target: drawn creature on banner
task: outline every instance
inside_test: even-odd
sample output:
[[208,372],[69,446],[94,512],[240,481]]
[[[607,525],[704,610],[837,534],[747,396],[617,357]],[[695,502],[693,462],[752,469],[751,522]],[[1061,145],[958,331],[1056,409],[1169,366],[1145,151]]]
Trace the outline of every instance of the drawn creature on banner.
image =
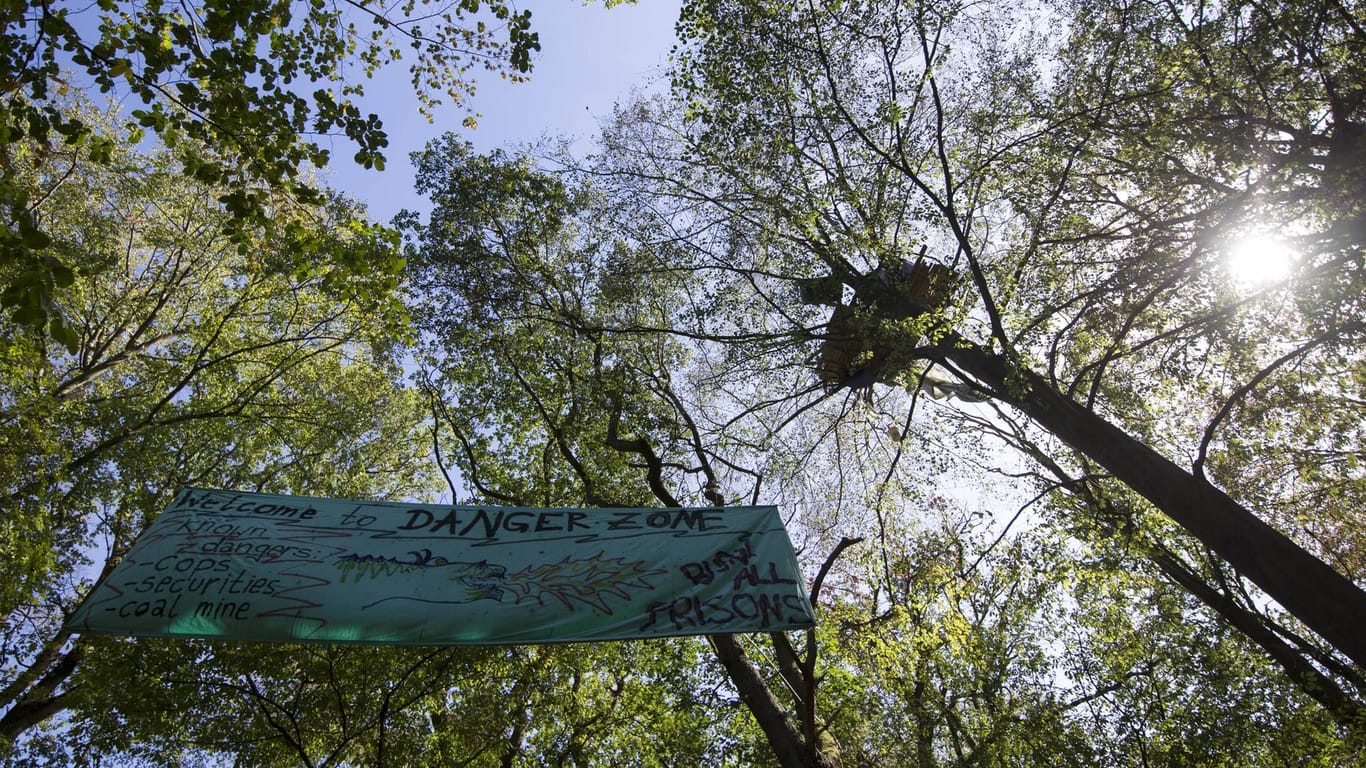
[[[542,606],[551,598],[568,610],[582,604],[608,615],[614,613],[606,598],[611,595],[625,601],[631,600],[630,590],[650,591],[654,589],[647,577],[665,575],[666,570],[648,567],[644,561],[626,561],[623,557],[607,558],[602,551],[589,558],[566,557],[558,562],[527,567],[510,575],[506,566],[488,562],[453,562],[424,549],[408,553],[411,559],[351,553],[337,560],[336,565],[341,572],[340,583],[382,579],[386,589],[397,593],[363,605],[364,610],[389,601],[409,601],[421,603],[455,605],[482,600],[503,601],[510,596],[515,604],[533,601]],[[433,573],[445,575],[448,585],[437,592],[441,599],[420,596],[431,583],[427,576]],[[450,582],[460,586],[452,591]]]

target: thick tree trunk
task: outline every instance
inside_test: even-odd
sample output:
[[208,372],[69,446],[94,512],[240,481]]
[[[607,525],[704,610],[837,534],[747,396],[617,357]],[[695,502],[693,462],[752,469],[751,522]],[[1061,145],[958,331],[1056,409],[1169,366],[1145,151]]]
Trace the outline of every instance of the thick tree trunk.
[[1248,511],[1224,493],[1059,392],[1042,377],[951,333],[926,356],[948,363],[973,376],[1047,430],[1100,465],[1213,550],[1308,627],[1359,666],[1366,669],[1366,594],[1354,583]]
[[1173,556],[1165,552],[1156,552],[1151,557],[1152,561],[1174,582],[1190,592],[1263,649],[1265,653],[1282,666],[1289,677],[1297,683],[1301,690],[1321,704],[1339,724],[1355,733],[1366,727],[1366,708],[1352,698],[1332,679],[1318,670],[1297,650],[1282,639],[1255,614],[1236,604],[1233,600],[1217,591]]

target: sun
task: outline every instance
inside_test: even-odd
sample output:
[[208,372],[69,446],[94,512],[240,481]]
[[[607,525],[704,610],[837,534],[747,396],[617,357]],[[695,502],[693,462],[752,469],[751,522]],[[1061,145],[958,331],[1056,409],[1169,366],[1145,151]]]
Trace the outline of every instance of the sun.
[[1244,286],[1261,286],[1275,282],[1289,275],[1296,261],[1296,252],[1283,240],[1271,234],[1251,234],[1232,241],[1224,251],[1226,266],[1233,281]]

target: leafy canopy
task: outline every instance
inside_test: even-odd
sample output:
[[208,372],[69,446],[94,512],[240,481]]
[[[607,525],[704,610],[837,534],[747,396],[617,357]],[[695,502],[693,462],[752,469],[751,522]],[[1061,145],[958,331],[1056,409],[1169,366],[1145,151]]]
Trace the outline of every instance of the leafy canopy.
[[[72,283],[72,267],[52,254],[42,212],[44,199],[15,182],[10,168],[18,142],[29,141],[46,153],[63,146],[80,148],[93,162],[109,162],[117,139],[94,129],[70,107],[72,94],[117,93],[136,106],[129,113],[128,140],[136,145],[148,134],[175,152],[185,174],[205,183],[223,185],[219,199],[232,215],[229,227],[244,227],[269,217],[284,192],[303,205],[321,199],[304,172],[327,164],[331,153],[322,137],[343,136],[355,147],[354,160],[367,168],[382,169],[388,139],[379,115],[362,113],[356,104],[366,78],[409,52],[411,81],[426,115],[445,98],[465,108],[475,86],[473,71],[479,68],[517,81],[526,78],[540,44],[528,10],[519,11],[507,0],[396,1],[390,0],[209,0],[200,4],[106,0],[87,4],[33,0],[0,6],[4,27],[0,39],[0,211],[8,226],[0,232],[0,261],[18,266],[1,287],[0,302],[19,324],[45,330],[70,349],[75,335],[52,301],[56,291]],[[214,148],[207,156],[192,148],[201,145]]]

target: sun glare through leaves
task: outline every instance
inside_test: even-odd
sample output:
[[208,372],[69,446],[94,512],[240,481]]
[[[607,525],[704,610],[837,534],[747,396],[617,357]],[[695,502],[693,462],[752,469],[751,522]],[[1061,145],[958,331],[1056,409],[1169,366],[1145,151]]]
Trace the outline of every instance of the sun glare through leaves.
[[1269,233],[1258,233],[1244,236],[1232,241],[1224,251],[1225,265],[1232,280],[1240,286],[1255,287],[1267,285],[1287,277],[1293,269],[1298,254],[1282,239]]

